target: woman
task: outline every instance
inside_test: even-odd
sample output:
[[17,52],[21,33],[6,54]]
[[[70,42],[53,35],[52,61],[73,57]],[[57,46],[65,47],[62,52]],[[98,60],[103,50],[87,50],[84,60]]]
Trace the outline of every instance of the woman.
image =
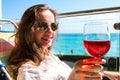
[[[77,61],[72,70],[68,65],[61,61],[55,55],[54,56],[50,50],[52,46],[52,44],[56,35],[58,27],[58,25],[56,21],[56,17],[57,15],[55,11],[47,7],[47,6],[43,4],[39,4],[34,6],[33,6],[26,10],[22,17],[20,22],[18,26],[20,26],[19,27],[15,35],[15,46],[11,53],[10,57],[8,59],[8,69],[11,74],[15,80],[94,80],[102,80],[102,74],[99,72],[102,68],[103,67],[99,64],[104,64],[105,62],[105,61],[98,58],[92,59],[86,59],[81,61]],[[96,63],[99,65],[94,65]]]

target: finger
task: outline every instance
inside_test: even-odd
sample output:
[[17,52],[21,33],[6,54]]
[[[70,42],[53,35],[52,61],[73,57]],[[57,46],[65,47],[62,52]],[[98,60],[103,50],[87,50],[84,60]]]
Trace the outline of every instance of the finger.
[[98,73],[92,72],[87,72],[86,75],[86,77],[102,77],[104,75],[100,72]]
[[99,72],[100,73],[92,72],[80,71],[76,71],[76,74],[86,75],[84,76],[89,77],[102,77],[103,75],[103,73]]
[[96,73],[101,71],[103,68],[101,65],[82,65],[81,68],[82,72],[83,71],[96,72]]
[[78,71],[77,70],[81,71],[90,72],[95,72],[98,73],[99,72],[104,68],[100,65],[82,65],[74,67],[74,70]]
[[79,66],[85,64],[105,64],[107,62],[103,59],[99,58],[90,58],[88,59],[80,60],[75,63],[75,66]]
[[105,64],[106,63],[105,59],[97,58],[88,58],[90,59],[85,59],[81,62],[84,64]]
[[103,75],[100,71],[99,73],[89,72],[82,71],[73,69],[68,80],[102,80],[102,77]]
[[111,79],[116,80],[120,80],[120,73],[116,72],[113,72],[105,71],[103,72],[104,76],[105,76]]
[[[102,80],[102,77],[86,77],[82,80]],[[80,78],[80,80],[81,80],[81,79]]]
[[83,72],[79,71],[81,72],[76,71],[76,80],[78,78],[79,79],[80,77],[80,80],[102,80],[102,75],[104,74],[100,73],[88,72]]

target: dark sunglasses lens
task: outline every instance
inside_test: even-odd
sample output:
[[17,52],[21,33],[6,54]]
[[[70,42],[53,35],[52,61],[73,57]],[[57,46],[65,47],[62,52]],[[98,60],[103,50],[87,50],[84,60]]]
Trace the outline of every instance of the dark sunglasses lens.
[[58,29],[58,25],[56,23],[52,23],[51,26],[52,30],[55,31]]
[[42,22],[42,23],[39,24],[37,28],[37,30],[44,31],[47,29],[47,23]]

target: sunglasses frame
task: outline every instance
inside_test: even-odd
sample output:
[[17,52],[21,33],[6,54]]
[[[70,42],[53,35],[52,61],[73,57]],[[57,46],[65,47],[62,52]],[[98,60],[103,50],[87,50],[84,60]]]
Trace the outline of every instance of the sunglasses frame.
[[[33,26],[35,26],[35,30],[43,32],[47,30],[48,26],[49,26],[48,23],[44,22],[40,22],[38,23],[37,23]],[[52,31],[56,31],[58,28],[58,23],[51,23],[50,26],[52,30]]]

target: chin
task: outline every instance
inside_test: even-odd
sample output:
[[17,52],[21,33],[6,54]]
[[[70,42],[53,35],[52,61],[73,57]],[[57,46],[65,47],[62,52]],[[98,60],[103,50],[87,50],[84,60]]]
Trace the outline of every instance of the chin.
[[48,48],[49,48],[53,45],[51,44],[46,44],[48,45],[43,45],[43,47]]

